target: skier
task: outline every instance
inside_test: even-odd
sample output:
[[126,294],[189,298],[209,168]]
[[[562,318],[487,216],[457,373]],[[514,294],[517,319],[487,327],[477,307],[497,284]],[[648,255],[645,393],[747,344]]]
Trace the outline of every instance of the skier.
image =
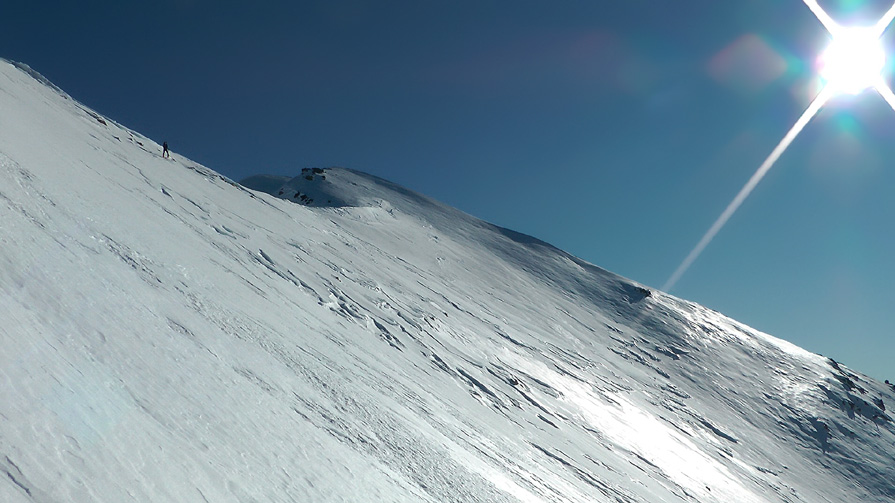
[[164,142],[163,143],[163,158],[169,158],[170,156],[168,149],[168,146],[166,141]]

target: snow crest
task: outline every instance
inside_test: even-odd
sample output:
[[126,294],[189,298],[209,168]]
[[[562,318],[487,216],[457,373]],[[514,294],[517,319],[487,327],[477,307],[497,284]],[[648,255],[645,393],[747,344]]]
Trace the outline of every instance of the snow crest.
[[835,362],[803,351],[699,306],[631,282],[537,240],[487,223],[376,177],[341,168],[305,171],[293,179],[258,177],[247,188],[177,154],[165,160],[157,143],[84,108],[23,67],[0,62],[0,486],[1,501],[248,501],[566,502],[895,501],[895,429],[891,415],[895,390]]

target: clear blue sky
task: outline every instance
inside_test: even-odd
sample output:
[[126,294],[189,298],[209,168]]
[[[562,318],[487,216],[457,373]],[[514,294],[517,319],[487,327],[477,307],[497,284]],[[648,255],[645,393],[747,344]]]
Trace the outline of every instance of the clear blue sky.
[[[813,60],[828,41],[826,31],[800,0],[691,1],[347,0],[243,2],[194,0],[145,2],[8,0],[3,4],[0,56],[28,63],[83,103],[236,180],[258,173],[296,175],[303,167],[340,165],[382,176],[502,226],[539,237],[600,266],[651,286],[660,287],[805,108],[816,90]],[[881,379],[895,379],[895,235],[893,231],[895,175],[895,113],[873,92],[836,100],[819,114],[672,292]],[[885,1],[821,1],[834,18],[875,21],[890,5]]]

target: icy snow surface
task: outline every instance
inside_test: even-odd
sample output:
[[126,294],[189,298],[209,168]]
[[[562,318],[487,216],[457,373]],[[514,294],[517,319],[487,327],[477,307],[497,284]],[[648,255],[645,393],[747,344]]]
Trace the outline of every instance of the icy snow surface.
[[159,144],[86,108],[25,67],[0,63],[0,502],[196,502],[359,501],[556,502],[763,501],[818,502],[895,501],[895,389],[694,304],[639,286],[530,237],[502,229],[373,176],[338,168],[305,171],[292,180],[258,177],[245,183],[273,194],[252,191],[176,154],[163,160]]

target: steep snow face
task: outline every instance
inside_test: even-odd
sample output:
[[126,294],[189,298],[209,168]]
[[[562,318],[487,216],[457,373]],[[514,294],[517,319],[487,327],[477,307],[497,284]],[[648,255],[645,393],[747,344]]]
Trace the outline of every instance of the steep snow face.
[[273,193],[279,190],[279,188],[291,179],[288,177],[272,175],[256,175],[245,179],[240,182],[243,186],[253,190],[268,193]]
[[0,501],[52,501],[582,501],[645,502],[668,501],[892,501],[895,497],[895,430],[891,415],[895,389],[699,306],[632,283],[527,236],[496,227],[375,177],[344,169],[305,173],[292,181],[262,179],[279,198],[254,192],[178,155],[163,160],[160,145],[85,108],[32,74],[0,61],[0,473]]

